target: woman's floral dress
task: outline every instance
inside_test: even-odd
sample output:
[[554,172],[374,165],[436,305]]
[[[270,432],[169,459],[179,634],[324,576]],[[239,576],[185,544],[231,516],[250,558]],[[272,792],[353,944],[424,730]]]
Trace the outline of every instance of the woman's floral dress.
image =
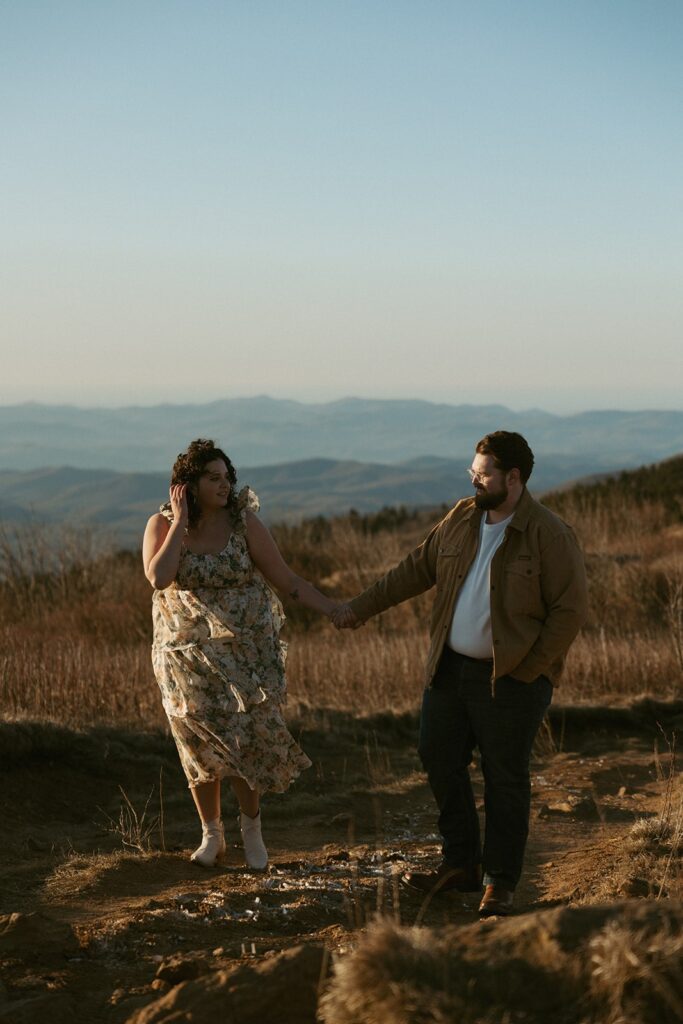
[[[218,554],[196,555],[183,546],[175,582],[163,590],[155,590],[153,597],[154,637],[152,655],[154,670],[170,725],[190,787],[227,776],[241,776],[253,790],[283,792],[310,762],[287,730],[281,710],[286,698],[285,662],[286,646],[278,639],[284,616],[282,605],[251,560],[246,539],[246,512],[260,508],[256,495],[245,486],[237,495],[238,524],[224,549]],[[159,511],[173,521],[169,503]]]

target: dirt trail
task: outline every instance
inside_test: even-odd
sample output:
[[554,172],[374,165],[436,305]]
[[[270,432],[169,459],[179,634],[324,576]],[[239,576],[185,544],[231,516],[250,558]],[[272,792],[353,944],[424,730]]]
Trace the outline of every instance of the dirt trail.
[[[26,917],[0,920],[0,1021],[17,1024],[38,1019],[121,1023],[176,982],[206,969],[260,958],[303,941],[319,940],[334,952],[350,947],[354,931],[380,909],[407,923],[454,924],[476,921],[476,898],[445,894],[427,903],[398,882],[403,870],[439,860],[434,807],[415,754],[415,721],[409,717],[358,720],[339,713],[311,716],[297,729],[314,765],[286,795],[267,798],[262,814],[272,863],[267,874],[249,874],[243,868],[231,798],[223,800],[230,845],[226,864],[209,872],[193,866],[186,856],[198,837],[192,809],[171,742],[165,736],[100,730],[79,734],[43,726],[2,726],[3,785],[0,800],[0,914]],[[562,716],[556,709],[552,731],[538,745],[532,767],[533,789],[532,828],[525,875],[515,900],[518,912],[550,905],[559,895],[569,899],[562,866],[580,849],[603,848],[638,817],[656,813],[667,765],[655,755],[656,717]],[[107,818],[118,820],[122,799],[120,785],[139,812],[153,787],[148,813],[157,813],[159,767],[163,768],[166,851],[143,855],[123,852],[120,837],[107,830]],[[482,784],[475,769],[477,799],[481,804]]]

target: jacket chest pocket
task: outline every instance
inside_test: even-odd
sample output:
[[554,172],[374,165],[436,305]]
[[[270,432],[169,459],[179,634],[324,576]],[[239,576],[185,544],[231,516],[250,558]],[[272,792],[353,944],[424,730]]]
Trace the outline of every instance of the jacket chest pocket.
[[532,611],[537,610],[541,599],[540,579],[541,569],[540,560],[536,557],[531,556],[527,557],[522,557],[515,559],[505,566],[504,573],[505,592],[510,601],[512,607],[518,610]]
[[519,556],[505,566],[505,572],[513,578],[521,577],[524,578],[532,578],[539,575],[541,570],[540,560],[534,556]]
[[444,545],[438,548],[436,568],[437,584],[441,584],[446,578],[450,577],[460,560],[462,545]]

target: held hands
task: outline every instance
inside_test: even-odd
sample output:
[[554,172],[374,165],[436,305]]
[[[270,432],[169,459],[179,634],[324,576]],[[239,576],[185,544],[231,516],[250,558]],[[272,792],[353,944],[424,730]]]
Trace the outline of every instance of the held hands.
[[343,603],[337,605],[330,615],[330,619],[337,629],[357,629],[365,623],[357,617],[348,604]]
[[169,488],[170,500],[174,521],[183,526],[187,525],[188,519],[187,484],[174,484]]

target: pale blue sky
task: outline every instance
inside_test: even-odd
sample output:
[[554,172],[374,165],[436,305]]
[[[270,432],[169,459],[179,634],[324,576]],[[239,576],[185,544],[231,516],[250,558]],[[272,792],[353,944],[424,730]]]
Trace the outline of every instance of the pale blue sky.
[[1,210],[0,300],[3,358],[0,404],[32,399],[93,405],[195,401],[261,393],[313,401],[352,395],[533,406],[561,412],[597,407],[677,407],[681,404],[683,183],[683,4],[678,0],[409,2],[244,2],[85,0],[0,0]]

